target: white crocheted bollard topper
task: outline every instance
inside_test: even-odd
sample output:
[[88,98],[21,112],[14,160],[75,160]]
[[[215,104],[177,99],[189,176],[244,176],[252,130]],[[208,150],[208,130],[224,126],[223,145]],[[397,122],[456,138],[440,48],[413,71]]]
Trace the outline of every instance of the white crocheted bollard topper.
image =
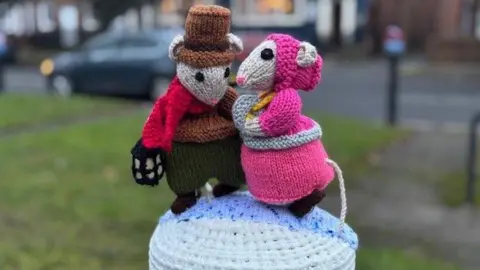
[[266,205],[254,200],[248,192],[237,192],[232,195],[211,200],[205,197],[201,198],[195,206],[180,215],[175,215],[169,212],[162,216],[150,242],[149,270],[171,270],[175,269],[204,270],[307,270],[354,270],[358,238],[354,231],[340,220],[321,209],[316,208],[306,216],[300,219],[290,214],[285,207]]

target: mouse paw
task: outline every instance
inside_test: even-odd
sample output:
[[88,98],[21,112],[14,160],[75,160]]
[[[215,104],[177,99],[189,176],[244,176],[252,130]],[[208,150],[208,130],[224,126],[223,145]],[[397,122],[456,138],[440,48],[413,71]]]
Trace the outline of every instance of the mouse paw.
[[161,150],[159,149],[147,149],[142,143],[140,139],[136,144],[131,151],[132,162],[131,169],[134,178],[137,184],[153,186],[158,185],[159,181],[164,175],[164,167],[165,159]]

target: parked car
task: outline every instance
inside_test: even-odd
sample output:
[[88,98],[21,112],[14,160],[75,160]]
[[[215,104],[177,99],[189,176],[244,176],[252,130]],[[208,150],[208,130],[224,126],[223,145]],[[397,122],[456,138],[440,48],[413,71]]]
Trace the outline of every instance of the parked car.
[[69,96],[77,92],[107,95],[127,95],[142,96],[154,99],[163,93],[166,89],[175,72],[175,63],[168,58],[168,47],[174,36],[184,31],[180,29],[159,29],[130,33],[106,32],[92,38],[77,49],[57,55],[50,59],[45,59],[40,66],[41,73],[45,76],[47,85],[51,92],[64,96]]

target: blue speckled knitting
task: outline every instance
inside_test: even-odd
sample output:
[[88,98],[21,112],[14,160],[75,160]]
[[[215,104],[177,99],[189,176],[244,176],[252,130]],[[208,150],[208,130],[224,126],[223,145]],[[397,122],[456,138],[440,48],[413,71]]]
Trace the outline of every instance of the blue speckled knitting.
[[179,215],[174,215],[170,211],[161,217],[150,243],[150,270],[167,269],[247,269],[254,270],[289,269],[293,270],[308,269],[322,269],[351,270],[355,269],[355,253],[358,247],[358,237],[346,223],[339,232],[340,220],[323,210],[316,208],[303,218],[299,219],[293,216],[285,207],[266,205],[255,201],[248,192],[239,192],[229,196],[213,199],[202,197],[194,207]]

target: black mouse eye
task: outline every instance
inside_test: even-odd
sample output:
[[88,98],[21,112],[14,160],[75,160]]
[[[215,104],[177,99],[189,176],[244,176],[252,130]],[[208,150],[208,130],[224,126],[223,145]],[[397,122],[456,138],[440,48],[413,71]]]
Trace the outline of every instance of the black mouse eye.
[[202,74],[204,73],[198,72],[195,74],[195,79],[199,82],[203,82],[205,79],[204,75]]
[[230,75],[230,68],[227,67],[224,74],[224,78],[228,78]]
[[274,58],[274,55],[272,49],[266,48],[261,51],[261,58],[264,60],[270,60]]

